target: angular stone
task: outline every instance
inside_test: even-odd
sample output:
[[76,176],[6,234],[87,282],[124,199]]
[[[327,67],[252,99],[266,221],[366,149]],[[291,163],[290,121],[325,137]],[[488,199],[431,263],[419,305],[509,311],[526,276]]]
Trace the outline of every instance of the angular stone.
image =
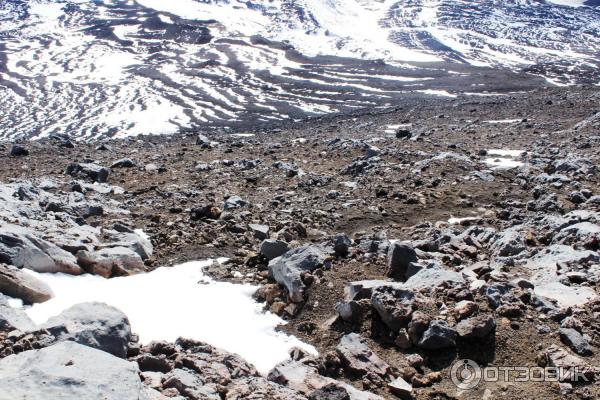
[[345,256],[348,254],[350,246],[352,245],[352,240],[344,233],[335,235],[332,241],[333,243],[333,248],[337,256]]
[[249,227],[253,234],[256,239],[263,240],[268,239],[269,235],[269,226],[267,225],[255,224],[249,224]]
[[506,230],[502,232],[497,240],[493,243],[491,247],[494,251],[497,256],[504,257],[518,255],[526,249],[525,236],[516,228],[512,228]]
[[11,148],[10,155],[14,157],[18,157],[27,156],[29,155],[29,150],[23,146],[14,144]]
[[[563,369],[563,372],[560,377],[561,381],[565,381],[568,382],[572,380],[576,377],[576,372],[580,373],[583,379],[585,378],[590,382],[595,379],[595,369],[583,359],[577,356],[571,354],[565,349],[555,345],[552,345],[543,353],[545,364],[549,366]],[[577,371],[573,369],[577,367]],[[586,383],[581,381],[578,383]]]
[[259,251],[261,255],[262,255],[270,261],[286,253],[290,249],[288,243],[284,242],[285,241],[270,239],[266,239],[261,243]]
[[365,315],[365,308],[360,302],[352,300],[348,302],[343,302],[337,303],[335,308],[341,318],[345,321],[352,323],[360,323]]
[[469,317],[476,313],[480,309],[476,302],[466,300],[462,300],[456,304],[454,308],[454,312],[457,318],[457,319],[461,320]]
[[401,397],[407,397],[412,395],[413,388],[411,384],[405,381],[402,377],[399,377],[387,384],[389,390],[394,394]]
[[408,290],[398,289],[387,286],[383,286],[373,290],[371,298],[372,305],[382,320],[392,331],[396,332],[407,325],[410,320],[413,310],[414,294]]
[[378,356],[367,346],[362,338],[356,332],[343,336],[339,344],[336,349],[345,368],[351,372],[357,374],[365,374],[372,373],[384,377],[388,375],[390,371],[390,366]]
[[225,200],[224,207],[225,210],[230,210],[239,208],[244,206],[248,203],[239,196],[235,195],[229,197]]
[[276,281],[287,288],[291,300],[297,303],[304,301],[304,291],[306,287],[302,279],[302,275],[313,271],[323,265],[327,258],[327,255],[322,247],[315,245],[307,245],[291,250],[279,257],[274,259],[269,262],[269,274]]
[[93,182],[103,183],[107,182],[110,171],[109,169],[96,164],[90,163],[71,163],[67,168],[65,173],[70,176],[82,178],[86,178]]
[[128,232],[120,232],[109,230],[105,230],[104,233],[111,242],[112,243],[105,244],[101,247],[107,248],[112,247],[125,247],[133,251],[139,255],[143,261],[153,256],[153,246],[149,239],[143,234],[138,231],[132,233]]
[[111,247],[92,252],[84,251],[77,252],[77,260],[80,266],[88,273],[102,276],[108,278],[115,276],[125,276],[139,273],[145,271],[144,263],[141,257],[129,248],[119,247]]
[[23,271],[15,267],[0,264],[0,292],[8,296],[21,299],[27,304],[40,303],[44,302],[50,299],[53,295],[52,291],[48,285]]
[[411,263],[417,262],[417,256],[415,250],[410,244],[404,243],[392,243],[388,251],[388,269],[386,275],[396,280],[403,281],[409,278],[407,272]]
[[437,350],[456,346],[456,338],[457,334],[455,330],[449,327],[445,321],[437,320],[433,320],[430,324],[428,329],[424,333],[418,343],[418,347],[428,350]]
[[356,281],[348,283],[344,289],[344,297],[345,301],[357,300],[366,299],[371,299],[372,295],[374,289],[381,287],[390,287],[396,289],[404,289],[403,283],[383,280],[365,280],[363,281]]
[[459,336],[464,339],[480,339],[486,337],[496,329],[496,321],[490,316],[480,315],[478,316],[469,318],[457,323],[456,330]]
[[111,168],[131,168],[136,166],[136,165],[134,161],[128,158],[124,158],[116,161],[111,165]]
[[421,269],[413,275],[404,283],[404,287],[409,290],[428,289],[435,288],[444,285],[453,286],[459,284],[463,284],[465,281],[461,274],[454,271],[448,270],[445,269],[436,263],[432,263]]
[[577,330],[570,328],[559,328],[559,334],[562,342],[569,346],[574,352],[580,355],[588,356],[593,354],[593,350],[587,340]]

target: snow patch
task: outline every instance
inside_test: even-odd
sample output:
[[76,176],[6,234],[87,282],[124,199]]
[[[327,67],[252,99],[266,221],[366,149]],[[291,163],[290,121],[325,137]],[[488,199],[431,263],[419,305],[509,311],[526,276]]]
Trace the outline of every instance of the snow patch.
[[453,94],[445,90],[440,90],[428,89],[426,90],[420,90],[419,92],[430,95],[431,95],[454,98],[459,97],[455,94]]
[[522,121],[522,119],[505,119],[503,120],[491,120],[483,121],[490,124],[510,124],[517,123]]
[[452,225],[459,225],[463,223],[468,222],[476,221],[480,219],[480,217],[464,217],[460,218],[452,217],[448,219],[448,223]]
[[317,353],[315,349],[295,338],[276,331],[276,327],[286,323],[276,315],[262,311],[262,306],[251,298],[257,287],[215,281],[203,274],[202,269],[213,261],[188,262],[171,268],[163,267],[149,273],[109,279],[91,275],[74,276],[63,274],[43,274],[27,271],[50,286],[56,296],[50,300],[26,309],[26,313],[39,325],[73,305],[84,302],[103,302],[118,308],[128,316],[134,333],[138,333],[143,344],[156,340],[174,341],[180,336],[203,341],[230,352],[236,353],[255,365],[261,373],[266,373],[278,363],[289,358],[288,351],[293,347],[298,346],[313,354]]
[[525,165],[523,161],[518,160],[515,158],[521,157],[526,151],[521,150],[493,149],[487,151],[487,154],[494,157],[489,157],[484,160],[484,163],[491,167],[493,169],[508,169],[517,168],[521,167]]
[[578,7],[585,6],[585,4],[586,0],[547,0],[548,2],[553,3],[559,5],[569,6],[574,7]]

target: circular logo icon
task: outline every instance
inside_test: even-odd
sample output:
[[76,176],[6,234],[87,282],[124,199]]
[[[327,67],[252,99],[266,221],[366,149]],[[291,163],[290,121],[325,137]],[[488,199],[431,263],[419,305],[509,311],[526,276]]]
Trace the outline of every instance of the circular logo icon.
[[482,376],[482,371],[479,365],[475,361],[468,359],[464,359],[456,362],[453,365],[450,372],[452,382],[458,389],[467,390],[473,389],[481,382]]

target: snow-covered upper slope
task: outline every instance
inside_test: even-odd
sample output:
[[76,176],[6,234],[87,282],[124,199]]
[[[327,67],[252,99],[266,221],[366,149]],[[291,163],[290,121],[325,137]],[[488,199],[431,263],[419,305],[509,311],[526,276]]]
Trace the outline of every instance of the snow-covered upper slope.
[[[58,133],[85,139],[153,133],[171,133],[183,128],[207,126],[226,128],[325,113],[397,104],[408,92],[434,95],[439,93],[511,90],[539,85],[540,77],[554,83],[599,82],[600,32],[600,11],[594,1],[493,0],[400,0],[136,0],[0,0],[0,108],[0,137],[42,137]],[[531,75],[510,75],[525,72]]]

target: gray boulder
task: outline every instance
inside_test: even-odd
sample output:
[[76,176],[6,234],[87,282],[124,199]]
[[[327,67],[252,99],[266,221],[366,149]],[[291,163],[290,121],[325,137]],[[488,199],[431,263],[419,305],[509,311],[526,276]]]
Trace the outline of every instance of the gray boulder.
[[65,174],[78,178],[87,179],[93,182],[103,183],[107,182],[110,171],[109,169],[96,164],[90,163],[71,163],[67,168]]
[[348,302],[340,302],[336,304],[335,309],[341,318],[345,321],[353,323],[360,323],[363,319],[367,313],[370,308],[370,302],[367,300],[358,301],[352,300]]
[[350,246],[352,245],[352,241],[348,235],[342,233],[334,236],[332,240],[333,244],[333,248],[337,256],[345,256],[348,254]]
[[7,299],[4,296],[0,294],[0,330],[12,331],[14,328],[24,332],[35,330],[37,325],[27,316],[23,310],[11,307],[8,303]]
[[[452,286],[459,284],[463,284],[465,281],[460,273],[450,270],[445,269],[436,262],[431,262],[431,263],[423,267],[411,276],[403,285],[407,289],[411,290],[430,289],[438,287],[443,285]],[[419,265],[412,263],[411,267]]]
[[135,363],[119,359],[107,353],[71,342],[64,342],[39,350],[26,351],[0,360],[0,400],[26,399],[31,400],[122,400],[126,399],[147,400],[144,387],[138,375],[139,371]]
[[459,336],[464,339],[480,339],[486,337],[496,329],[496,321],[490,316],[480,315],[475,317],[469,318],[457,323],[456,330]]
[[252,233],[253,233],[254,237],[260,240],[264,240],[268,238],[269,236],[269,226],[267,225],[255,224],[249,224],[249,228]]
[[128,344],[131,338],[131,330],[129,322],[125,314],[119,310],[106,304],[94,302],[78,304],[64,311],[59,315],[48,320],[42,327],[46,329],[60,341],[72,341],[107,352],[121,358],[126,358]]
[[362,375],[372,373],[384,377],[388,375],[390,371],[390,366],[378,356],[366,345],[361,336],[355,333],[343,336],[336,350],[345,368],[353,373]]
[[53,296],[51,289],[43,282],[15,267],[0,264],[0,293],[11,297],[20,299],[27,304],[40,303],[47,301]]
[[403,398],[410,397],[413,391],[413,388],[411,384],[407,382],[401,377],[398,377],[387,385],[388,389],[394,394]]
[[107,248],[92,252],[86,251],[81,251],[77,253],[77,260],[79,264],[86,272],[108,278],[115,276],[124,276],[144,272],[145,268],[142,258],[135,252],[129,248],[121,247],[115,247],[111,248]]
[[397,280],[405,281],[408,278],[407,273],[411,263],[417,262],[417,256],[415,250],[410,244],[404,243],[392,243],[388,251],[388,265],[387,276]]
[[128,158],[124,158],[116,161],[111,165],[111,168],[131,168],[136,166],[136,165],[134,161]]
[[210,140],[209,138],[202,134],[198,134],[197,138],[196,139],[196,145],[200,146],[204,149],[211,148],[213,144]]
[[236,195],[227,198],[224,203],[224,209],[226,210],[230,210],[239,208],[244,206],[248,203],[240,197]]
[[279,257],[272,260],[269,264],[269,273],[272,278],[280,284],[286,287],[289,293],[289,296],[292,301],[298,303],[304,301],[304,291],[306,287],[302,278],[303,274],[312,272],[323,265],[327,258],[327,254],[322,247],[315,245],[307,245],[291,250]]
[[596,169],[595,165],[591,160],[580,158],[573,156],[569,156],[569,157],[562,159],[555,160],[552,164],[552,166],[556,172],[565,172],[569,173],[576,172],[584,174],[595,173]]
[[553,239],[553,243],[568,244],[573,244],[584,243],[590,241],[596,241],[600,240],[600,226],[590,222],[580,222],[563,228]]
[[269,260],[269,261],[274,259],[286,253],[290,249],[288,243],[284,242],[285,241],[271,239],[267,239],[262,242],[260,246],[259,253]]
[[414,295],[411,291],[395,288],[388,286],[382,286],[373,290],[371,300],[373,307],[383,321],[392,331],[397,332],[409,322],[413,311]]
[[456,341],[457,333],[454,329],[450,328],[445,321],[435,320],[430,322],[429,326],[418,343],[418,347],[428,350],[438,350],[456,346]]
[[25,268],[40,272],[56,273],[61,272],[76,275],[83,273],[83,270],[78,266],[74,256],[51,243],[37,237],[23,228],[10,225],[6,225],[0,229],[0,262],[21,268]]
[[505,298],[510,297],[512,291],[516,289],[514,285],[510,283],[495,283],[485,288],[485,297],[487,298],[488,302],[493,309],[500,307],[503,303]]
[[356,281],[348,283],[344,289],[344,299],[346,302],[354,300],[371,299],[373,291],[378,288],[383,286],[399,289],[404,289],[404,284],[399,282],[390,281],[382,280],[365,280],[363,281]]
[[593,354],[593,350],[588,342],[583,336],[583,335],[576,330],[571,328],[559,328],[559,334],[562,342],[569,346],[574,352],[580,355],[588,356]]
[[146,237],[136,232],[120,232],[109,230],[103,231],[110,243],[104,244],[103,247],[122,247],[129,248],[140,256],[143,261],[153,256],[153,245]]
[[27,156],[29,155],[29,150],[23,146],[15,144],[11,148],[10,155],[14,157],[18,157]]

